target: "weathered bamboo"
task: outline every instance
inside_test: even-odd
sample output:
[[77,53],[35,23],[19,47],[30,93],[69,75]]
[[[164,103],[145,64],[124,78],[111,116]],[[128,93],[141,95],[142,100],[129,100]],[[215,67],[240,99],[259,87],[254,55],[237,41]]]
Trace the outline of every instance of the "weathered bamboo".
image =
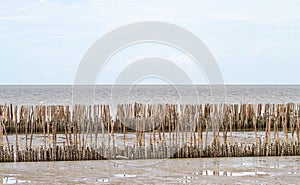
[[284,136],[284,142],[286,143],[288,140],[288,129],[287,125],[288,121],[288,113],[289,109],[288,111],[288,106],[282,108],[284,109],[283,115],[283,119],[282,124]]
[[298,113],[297,120],[296,133],[296,140],[299,144],[300,143],[300,139],[299,141],[300,137],[299,135],[300,125],[300,117]]
[[16,139],[15,143],[15,147],[18,152],[19,147],[18,140],[18,124],[16,116],[17,118],[17,106],[13,106],[11,103],[10,107],[11,105],[11,119],[15,128],[15,137],[16,135],[15,141]]
[[3,147],[3,129],[4,131],[3,122],[4,118],[3,113],[3,109],[2,111],[3,106],[1,104],[0,106],[0,147]]
[[1,117],[0,124],[0,147],[3,147],[3,126],[2,119]]

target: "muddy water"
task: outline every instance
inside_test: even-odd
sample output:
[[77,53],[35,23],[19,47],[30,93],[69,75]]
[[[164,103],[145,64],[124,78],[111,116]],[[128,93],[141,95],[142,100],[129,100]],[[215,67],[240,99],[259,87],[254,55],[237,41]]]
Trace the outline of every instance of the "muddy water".
[[159,160],[143,160],[129,161],[125,160],[111,161],[85,161],[63,162],[48,162],[26,163],[7,163],[1,164],[0,173],[0,182],[3,184],[26,184],[30,183],[43,184],[299,184],[300,180],[300,156],[295,157],[276,157],[238,158],[179,159]]

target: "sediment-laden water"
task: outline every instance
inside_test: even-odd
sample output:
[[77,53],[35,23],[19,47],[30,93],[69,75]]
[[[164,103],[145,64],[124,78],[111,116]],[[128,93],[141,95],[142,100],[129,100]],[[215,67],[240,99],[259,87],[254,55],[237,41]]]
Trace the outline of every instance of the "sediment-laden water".
[[79,161],[57,162],[12,163],[7,163],[1,164],[0,173],[1,177],[0,182],[3,184],[27,184],[31,183],[40,184],[299,184],[300,161],[300,157],[284,157],[226,158],[175,159],[161,160],[140,160],[130,161],[126,160],[110,161]]

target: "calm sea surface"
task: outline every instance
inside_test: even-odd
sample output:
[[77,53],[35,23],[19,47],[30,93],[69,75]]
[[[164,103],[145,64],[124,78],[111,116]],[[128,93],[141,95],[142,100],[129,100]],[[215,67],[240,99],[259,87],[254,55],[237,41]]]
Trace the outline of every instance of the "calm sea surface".
[[204,85],[196,86],[154,86],[94,86],[90,87],[86,86],[82,87],[62,86],[0,86],[0,103],[27,104],[70,104],[75,103],[82,104],[105,103],[130,103],[134,102],[147,103],[182,103],[186,104],[205,103],[216,102],[239,103],[286,103],[291,102],[300,103],[300,85],[245,85],[232,85],[216,88]]

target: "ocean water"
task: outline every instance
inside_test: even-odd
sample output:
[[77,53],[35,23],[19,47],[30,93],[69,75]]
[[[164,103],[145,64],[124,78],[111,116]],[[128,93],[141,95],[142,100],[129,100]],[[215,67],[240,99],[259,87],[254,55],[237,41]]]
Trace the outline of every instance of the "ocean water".
[[54,104],[58,104],[62,105],[67,104],[97,104],[101,103],[108,104],[131,103],[135,102],[144,103],[181,103],[185,104],[208,103],[277,103],[290,103],[288,102],[300,103],[300,85],[229,85],[215,88],[214,86],[203,85],[193,86],[187,86],[183,85],[175,86],[166,86],[162,85],[158,86],[151,85],[145,86],[99,86],[83,86],[79,87],[67,86],[0,86],[0,104],[7,104],[11,103],[16,104],[25,104],[34,105],[43,104],[47,105]]

